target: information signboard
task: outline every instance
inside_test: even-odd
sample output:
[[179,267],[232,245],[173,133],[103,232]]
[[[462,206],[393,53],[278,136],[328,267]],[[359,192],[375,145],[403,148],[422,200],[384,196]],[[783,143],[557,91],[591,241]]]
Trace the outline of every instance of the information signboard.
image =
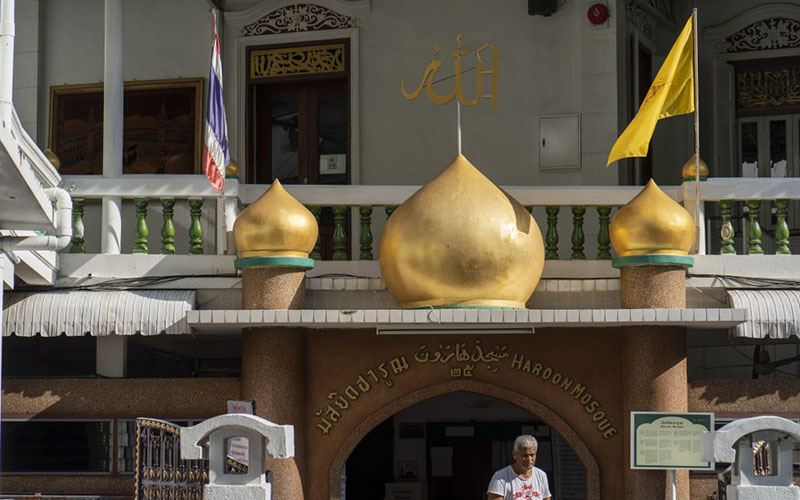
[[714,463],[701,460],[700,452],[702,432],[714,430],[714,413],[674,413],[652,412],[631,412],[631,469],[656,469],[667,470],[671,469],[714,470]]

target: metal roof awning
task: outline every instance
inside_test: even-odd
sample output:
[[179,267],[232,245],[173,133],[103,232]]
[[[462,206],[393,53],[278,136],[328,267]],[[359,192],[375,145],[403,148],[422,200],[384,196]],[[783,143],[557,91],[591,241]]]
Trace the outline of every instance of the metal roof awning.
[[730,306],[748,310],[747,321],[735,326],[732,330],[734,337],[755,338],[787,339],[792,335],[800,337],[800,290],[727,290]]
[[111,291],[65,291],[10,293],[4,295],[3,336],[14,335],[24,337],[39,335],[49,337],[61,335],[78,336],[89,334],[94,336],[117,335],[189,334],[191,330],[186,321],[186,313],[195,308],[196,294],[195,290],[115,290]]

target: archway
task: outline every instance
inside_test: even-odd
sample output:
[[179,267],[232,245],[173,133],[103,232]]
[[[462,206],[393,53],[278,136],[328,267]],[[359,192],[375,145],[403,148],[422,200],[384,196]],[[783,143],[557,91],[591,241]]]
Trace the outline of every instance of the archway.
[[329,483],[330,499],[341,500],[341,472],[347,460],[358,445],[370,432],[387,419],[416,404],[439,396],[455,392],[466,392],[488,397],[507,403],[527,412],[536,419],[548,426],[566,441],[585,469],[585,499],[590,500],[600,500],[600,482],[599,465],[582,438],[560,417],[547,407],[530,397],[514,391],[483,382],[458,380],[434,385],[407,394],[382,407],[363,420],[344,440],[333,459],[329,471]]

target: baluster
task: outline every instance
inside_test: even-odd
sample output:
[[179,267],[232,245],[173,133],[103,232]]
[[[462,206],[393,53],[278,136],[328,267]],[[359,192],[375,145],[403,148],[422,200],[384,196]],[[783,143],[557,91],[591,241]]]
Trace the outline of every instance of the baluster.
[[148,244],[149,230],[146,219],[149,198],[135,198],[134,203],[136,210],[137,223],[134,233],[134,247],[132,251],[134,253],[148,253]]
[[372,246],[373,238],[371,231],[371,215],[373,210],[372,206],[362,206],[359,208],[361,225],[360,244],[360,260],[373,260]]
[[175,229],[173,221],[175,199],[161,199],[163,218],[163,224],[161,233],[162,237],[162,241],[161,254],[175,254],[175,249],[174,245],[175,239]]
[[396,210],[397,206],[386,206],[385,209],[386,216],[387,220],[389,219],[395,210]]
[[720,200],[720,214],[722,225],[720,234],[721,236],[721,245],[720,254],[737,254],[734,245],[734,236],[735,234],[734,227],[731,220],[733,200]]
[[791,251],[789,247],[789,237],[790,233],[787,221],[789,199],[780,199],[775,201],[776,205],[776,213],[777,223],[775,231],[776,254],[791,254]]
[[85,198],[72,198],[73,208],[73,233],[71,243],[70,253],[86,253],[85,245],[84,232],[85,230],[83,220]]
[[[321,237],[318,232],[318,237],[314,247],[312,251],[309,256],[311,259],[318,260],[322,260],[321,251]],[[321,208],[319,205],[308,206],[309,211],[313,214],[319,227]]]
[[748,236],[748,254],[763,254],[763,250],[761,244],[762,231],[758,220],[760,210],[761,200],[749,200],[746,202],[749,210],[748,217],[747,238]]
[[572,206],[573,222],[573,230],[571,238],[572,246],[572,253],[571,258],[574,260],[585,260],[584,247],[585,238],[582,227],[583,225],[583,217],[586,210],[585,206]]
[[189,254],[203,254],[203,229],[201,225],[201,210],[204,200],[201,198],[192,198],[187,202],[189,203],[191,220],[189,229],[190,247]]
[[597,210],[599,222],[599,230],[597,239],[598,243],[598,249],[597,260],[611,260],[610,245],[609,226],[611,206],[598,206]]
[[547,206],[545,209],[547,216],[547,226],[545,240],[546,247],[545,260],[559,260],[558,247],[559,238],[557,229],[558,215],[560,208],[559,206]]
[[346,250],[347,236],[345,229],[345,226],[347,207],[342,205],[337,205],[333,207],[334,220],[333,245],[333,253],[332,260],[347,260],[347,254]]

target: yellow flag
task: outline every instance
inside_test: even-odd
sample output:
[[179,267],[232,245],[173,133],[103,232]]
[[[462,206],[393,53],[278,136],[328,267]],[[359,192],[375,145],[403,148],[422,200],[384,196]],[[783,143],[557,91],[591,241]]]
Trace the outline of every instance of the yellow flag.
[[695,110],[694,103],[693,40],[693,19],[690,17],[657,74],[636,115],[614,144],[608,158],[607,166],[620,159],[630,157],[643,157],[647,155],[649,144],[657,122],[661,118],[690,113]]

